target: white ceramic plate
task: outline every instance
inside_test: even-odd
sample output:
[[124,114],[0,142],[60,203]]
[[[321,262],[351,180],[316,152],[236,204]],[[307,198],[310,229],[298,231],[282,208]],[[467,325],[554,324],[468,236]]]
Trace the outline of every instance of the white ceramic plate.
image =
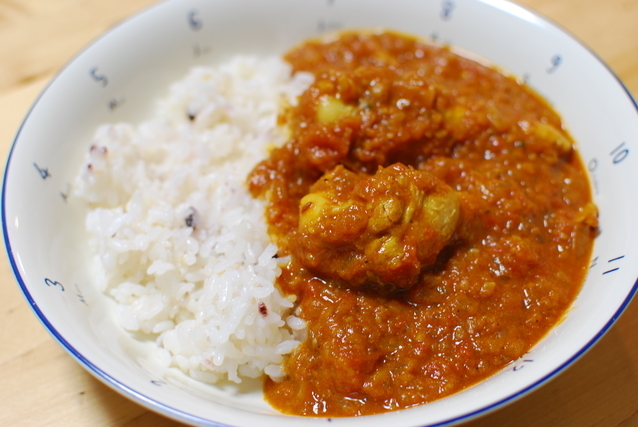
[[[556,26],[522,7],[501,0],[307,0],[173,0],[160,3],[114,28],[78,55],[48,86],[29,113],[17,135],[7,164],[2,199],[3,230],[9,257],[18,282],[34,312],[60,344],[90,372],[111,387],[148,408],[181,421],[197,425],[277,426],[308,425],[363,425],[368,426],[447,425],[460,422],[506,404],[547,381],[588,350],[617,319],[635,292],[638,273],[638,193],[634,188],[638,178],[638,116],[635,103],[617,78],[588,50]],[[87,261],[87,246],[83,228],[83,208],[68,198],[71,183],[98,124],[117,121],[139,122],[150,115],[154,100],[193,65],[218,63],[237,53],[260,55],[280,54],[303,39],[339,29],[381,26],[455,45],[480,56],[526,80],[557,108],[578,143],[593,185],[595,200],[599,207],[602,233],[596,241],[589,276],[583,289],[565,320],[528,354],[497,375],[468,390],[424,406],[371,417],[332,419],[280,416],[263,401],[259,384],[215,387],[199,384],[171,370],[165,372],[149,356],[149,349],[124,333],[114,317],[113,302],[94,288]]]

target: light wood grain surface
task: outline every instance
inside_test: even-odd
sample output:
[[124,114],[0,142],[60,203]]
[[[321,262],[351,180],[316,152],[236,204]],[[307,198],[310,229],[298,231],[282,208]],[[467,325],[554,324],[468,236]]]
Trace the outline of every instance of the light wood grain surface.
[[[57,344],[35,317],[19,290],[4,254],[0,263],[0,426],[176,426],[180,424],[151,412],[121,396],[92,377]],[[29,107],[52,76],[84,46],[116,23],[152,4],[156,0],[0,0],[0,153],[5,160],[15,134]],[[635,300],[617,323],[594,348],[558,377],[509,406],[466,424],[470,427],[506,426],[558,426],[577,427],[638,426],[638,300]],[[522,0],[520,3],[548,17],[572,33],[604,60],[633,94],[638,96],[638,0]]]

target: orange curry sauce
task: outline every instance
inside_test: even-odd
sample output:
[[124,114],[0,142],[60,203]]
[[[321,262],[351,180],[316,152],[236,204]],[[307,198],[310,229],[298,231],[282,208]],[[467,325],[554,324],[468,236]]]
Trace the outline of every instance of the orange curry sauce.
[[307,321],[308,337],[285,362],[286,377],[282,382],[266,381],[265,398],[284,414],[342,416],[372,414],[426,403],[471,386],[521,357],[561,319],[583,282],[598,223],[585,170],[557,114],[530,88],[493,69],[406,36],[390,33],[346,33],[327,41],[310,41],[295,48],[284,57],[296,70],[314,73],[315,82],[279,119],[291,132],[290,141],[255,168],[247,180],[254,196],[266,199],[269,231],[282,256],[292,255],[277,283],[285,293],[297,295],[298,315]]

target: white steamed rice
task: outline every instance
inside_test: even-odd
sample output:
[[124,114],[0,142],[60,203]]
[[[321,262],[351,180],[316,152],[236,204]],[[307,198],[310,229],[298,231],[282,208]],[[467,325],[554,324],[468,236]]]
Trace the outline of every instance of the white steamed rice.
[[312,76],[301,73],[291,77],[289,66],[278,58],[263,59],[240,57],[215,68],[194,68],[186,78],[172,86],[167,97],[161,101],[155,117],[137,126],[129,124],[104,125],[98,129],[84,166],[74,185],[74,194],[87,202],[90,208],[85,222],[100,269],[97,281],[116,301],[119,318],[126,329],[155,339],[158,359],[167,367],[176,366],[197,380],[213,383],[224,378],[237,382],[243,377],[259,377],[264,373],[276,380],[282,377],[281,361],[304,337],[305,323],[292,313],[293,301],[282,295],[274,285],[282,260],[275,257],[277,249],[269,240],[264,219],[264,204],[250,196],[245,183],[247,175],[257,162],[266,157],[268,147],[282,144],[287,136],[276,125],[276,118],[282,103],[296,103],[296,98],[311,82]]

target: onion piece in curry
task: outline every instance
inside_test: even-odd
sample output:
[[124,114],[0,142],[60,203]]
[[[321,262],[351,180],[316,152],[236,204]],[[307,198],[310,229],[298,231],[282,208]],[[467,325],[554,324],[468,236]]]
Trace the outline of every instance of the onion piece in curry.
[[300,316],[308,322],[308,337],[285,362],[287,377],[281,382],[266,381],[265,398],[281,412],[300,415],[347,416],[379,413],[423,404],[466,388],[491,375],[526,353],[561,319],[582,286],[597,229],[597,213],[582,162],[557,113],[531,88],[496,70],[411,37],[390,32],[344,32],[334,39],[309,41],[291,50],[285,57],[295,70],[313,73],[316,81],[280,118],[280,125],[290,128],[290,140],[254,169],[248,179],[252,195],[267,200],[266,216],[271,237],[279,246],[281,254],[292,258],[277,282],[284,292],[296,295]]

